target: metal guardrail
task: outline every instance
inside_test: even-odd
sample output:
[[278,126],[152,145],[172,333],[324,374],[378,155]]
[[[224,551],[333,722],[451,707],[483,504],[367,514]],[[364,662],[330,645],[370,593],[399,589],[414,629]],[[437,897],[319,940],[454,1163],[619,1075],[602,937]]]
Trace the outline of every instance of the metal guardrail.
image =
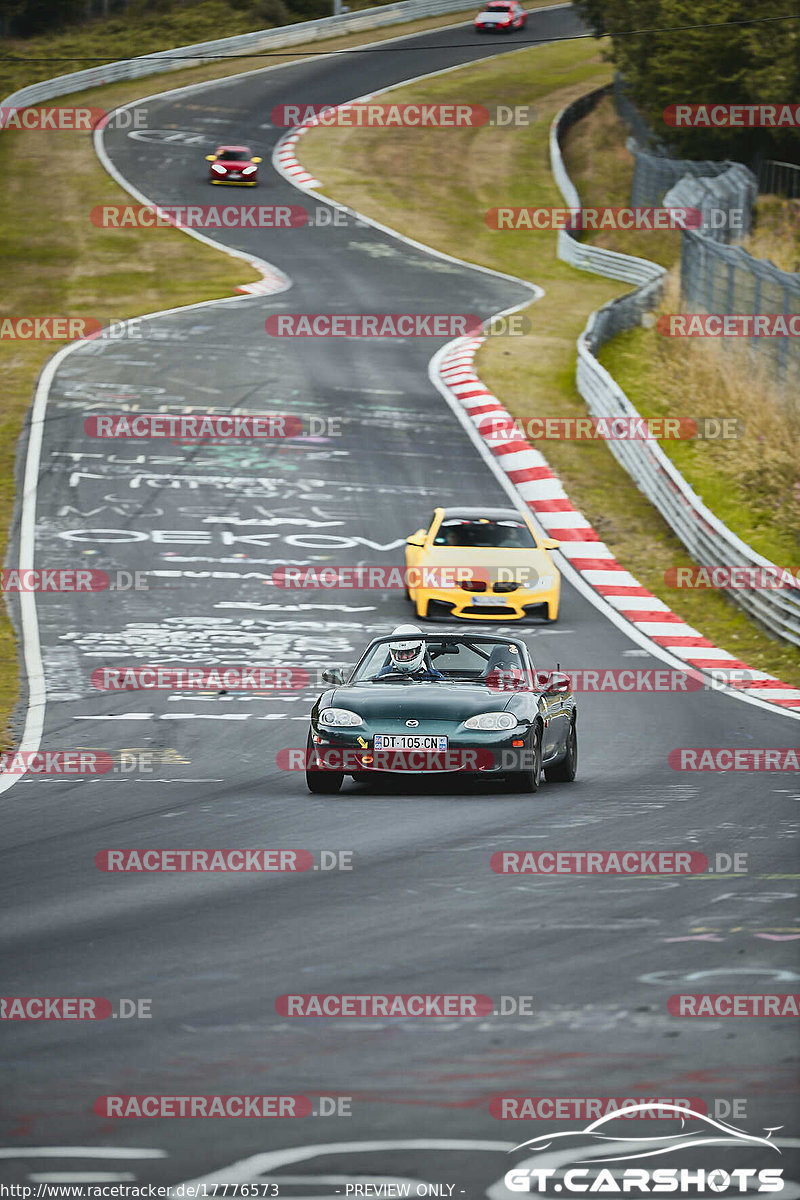
[[430,16],[442,15],[474,8],[476,0],[400,0],[388,5],[186,46],[98,66],[59,76],[27,86],[0,101],[1,108],[20,108],[40,103],[55,97],[115,82],[202,65],[210,60],[322,40],[346,33],[368,30]]
[[[640,416],[626,394],[595,356],[599,347],[621,330],[640,325],[642,314],[656,305],[666,273],[662,267],[648,261],[580,243],[575,235],[560,229],[558,237],[558,257],[573,266],[637,285],[634,291],[594,311],[578,341],[576,384],[593,416]],[[694,560],[702,566],[776,567],[742,540],[711,512],[655,441],[608,441],[608,448],[678,536]],[[767,590],[725,589],[728,595],[770,633],[800,646],[800,588]],[[553,120],[550,135],[551,168],[568,207],[580,208],[580,198],[564,167],[560,142],[566,130],[590,110],[609,89],[603,87],[565,108]]]
[[771,160],[763,160],[760,165],[758,174],[759,192],[763,194],[776,194],[791,199],[800,197],[800,165]]

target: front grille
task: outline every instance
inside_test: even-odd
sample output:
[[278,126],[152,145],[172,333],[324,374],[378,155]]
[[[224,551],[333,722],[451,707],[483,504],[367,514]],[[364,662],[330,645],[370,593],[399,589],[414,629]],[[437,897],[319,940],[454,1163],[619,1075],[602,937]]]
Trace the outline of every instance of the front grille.
[[488,615],[506,615],[517,611],[507,605],[499,604],[495,605],[483,605],[474,608],[470,607],[463,610],[477,617]]
[[493,591],[496,593],[508,593],[516,590],[519,585],[515,582],[496,582],[493,586]]

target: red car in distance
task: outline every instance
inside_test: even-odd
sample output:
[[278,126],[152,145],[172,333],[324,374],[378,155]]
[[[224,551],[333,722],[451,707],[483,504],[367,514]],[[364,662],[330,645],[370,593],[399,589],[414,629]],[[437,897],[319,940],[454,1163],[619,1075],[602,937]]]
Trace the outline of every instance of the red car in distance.
[[215,184],[234,184],[254,187],[257,183],[258,164],[262,161],[260,157],[253,156],[248,146],[219,146],[214,155],[205,156],[210,165],[209,181]]
[[474,19],[474,27],[477,32],[510,32],[516,29],[524,29],[527,18],[527,13],[518,0],[489,0],[485,7]]

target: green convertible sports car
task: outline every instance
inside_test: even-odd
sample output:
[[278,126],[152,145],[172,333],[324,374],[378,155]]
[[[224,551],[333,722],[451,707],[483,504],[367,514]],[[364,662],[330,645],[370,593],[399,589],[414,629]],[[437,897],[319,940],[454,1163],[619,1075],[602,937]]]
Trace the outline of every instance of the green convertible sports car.
[[332,686],[320,696],[313,708],[306,752],[306,778],[310,792],[331,794],[340,791],[345,774],[362,783],[377,774],[402,773],[419,776],[461,772],[503,779],[516,791],[537,792],[544,774],[548,781],[573,781],[577,766],[576,706],[567,674],[534,670],[523,639],[482,633],[425,633],[410,624],[371,642],[345,682],[342,668],[330,668],[321,677]]

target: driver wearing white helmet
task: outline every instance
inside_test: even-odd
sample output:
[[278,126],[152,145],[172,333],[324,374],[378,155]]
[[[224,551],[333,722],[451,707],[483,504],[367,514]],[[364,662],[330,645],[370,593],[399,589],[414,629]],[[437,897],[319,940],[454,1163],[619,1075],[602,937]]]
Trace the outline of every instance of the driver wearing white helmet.
[[431,663],[420,628],[410,624],[404,624],[395,629],[392,636],[399,639],[389,643],[389,661],[378,673],[378,678],[390,674],[403,674],[415,680],[425,681],[430,680],[442,680],[446,678]]

